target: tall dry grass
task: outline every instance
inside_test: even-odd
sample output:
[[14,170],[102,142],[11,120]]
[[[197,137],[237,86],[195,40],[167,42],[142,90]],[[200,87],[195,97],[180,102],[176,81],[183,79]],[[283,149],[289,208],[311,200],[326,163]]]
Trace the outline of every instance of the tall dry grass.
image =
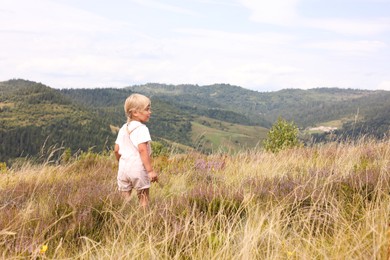
[[274,154],[253,150],[230,156],[219,154],[210,155],[188,154],[156,158],[154,164],[160,173],[160,183],[151,187],[151,206],[146,212],[139,208],[136,197],[125,205],[116,190],[116,175],[117,165],[113,157],[88,153],[66,164],[52,165],[34,165],[27,163],[11,169],[0,175],[0,256],[5,259],[33,258],[54,259],[250,259],[389,259],[390,177],[390,141],[374,141],[362,140],[356,143],[333,143],[316,147],[287,150]]

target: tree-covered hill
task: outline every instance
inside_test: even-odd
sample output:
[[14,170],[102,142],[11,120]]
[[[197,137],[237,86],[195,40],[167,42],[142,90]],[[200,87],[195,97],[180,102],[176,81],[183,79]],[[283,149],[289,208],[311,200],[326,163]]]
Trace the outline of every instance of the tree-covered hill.
[[0,83],[0,161],[5,161],[20,156],[35,156],[39,154],[43,145],[47,147],[54,145],[70,148],[74,152],[91,148],[98,151],[112,148],[118,128],[126,121],[123,109],[123,104],[128,95],[135,92],[145,94],[151,98],[153,114],[148,124],[153,139],[166,143],[174,142],[208,151],[221,148],[231,150],[243,149],[255,146],[264,139],[267,130],[279,116],[296,123],[301,129],[326,123],[338,122],[338,126],[345,125],[335,133],[342,135],[354,136],[358,133],[382,137],[389,131],[390,105],[390,92],[331,88],[321,88],[305,90],[295,89],[287,89],[274,92],[259,92],[225,84],[216,84],[207,86],[150,84],[118,88],[76,89],[54,89],[39,83],[23,80],[11,80]]
[[[123,105],[127,97],[134,92],[128,89],[108,89],[65,89],[60,91],[63,95],[89,110],[93,110],[102,118],[109,120],[110,124],[120,128],[126,121]],[[152,109],[153,111],[152,118],[147,124],[149,127],[153,139],[157,139],[161,138],[174,141],[186,145],[191,145],[191,126],[192,116],[184,111],[177,108],[171,104],[164,102],[152,97]]]
[[386,91],[374,91],[350,89],[328,88],[318,88],[306,90],[296,89],[287,89],[274,92],[259,92],[225,84],[218,84],[206,86],[188,85],[181,85],[145,84],[147,85],[133,86],[128,88],[134,91],[156,96],[168,102],[176,103],[199,108],[210,108],[233,111],[246,116],[251,123],[269,127],[280,115],[288,120],[293,120],[302,128],[315,125],[319,123],[344,118],[353,118],[359,108],[361,115],[369,112],[374,107],[380,107],[390,100],[390,92]]
[[[131,91],[142,93],[151,96],[157,96],[162,100],[182,106],[192,110],[191,112],[197,115],[201,116],[205,114],[215,119],[224,120],[232,116],[231,112],[234,112],[240,119],[231,120],[228,122],[250,125],[259,125],[265,127],[270,127],[272,124],[261,114],[252,107],[251,101],[255,95],[259,94],[258,92],[227,84],[217,84],[208,86],[188,85],[174,85],[154,84],[150,83],[150,84],[128,87]],[[225,114],[225,117],[217,117],[211,115],[216,114]],[[228,112],[229,116],[226,115]]]
[[[128,88],[123,89],[67,89],[61,90],[61,93],[81,105],[83,105],[98,112],[102,116],[110,118],[112,125],[119,125],[123,124],[124,120],[123,104],[127,96],[134,92],[147,94],[152,99],[152,118],[148,123],[152,136],[158,139],[160,138],[183,144],[190,146],[198,146],[194,141],[199,132],[195,129],[193,129],[194,123],[200,117],[204,117],[231,124],[237,124],[247,126],[254,126],[253,122],[244,115],[222,108],[217,108],[210,104],[206,103],[202,105],[203,100],[199,99],[195,102],[190,94],[184,96],[188,101],[167,99],[162,96],[135,90]],[[207,133],[204,138],[208,140]],[[253,139],[258,138],[253,135]],[[209,146],[207,148],[217,148]],[[230,133],[226,133],[230,137]],[[255,143],[259,140],[254,140]]]
[[[287,89],[274,92],[258,92],[227,84],[218,84],[203,86],[185,84],[181,85],[171,85],[152,83],[143,85],[131,86],[123,89],[75,90],[65,90],[66,94],[77,100],[86,95],[80,102],[93,104],[107,112],[107,102],[100,102],[101,98],[93,96],[106,91],[105,98],[113,91],[117,92],[126,91],[141,93],[150,96],[155,104],[169,104],[170,109],[165,108],[161,110],[158,105],[153,107],[158,110],[154,115],[157,119],[153,122],[164,122],[175,114],[176,122],[189,121],[194,122],[197,118],[205,116],[213,119],[240,125],[270,127],[276,121],[279,116],[295,122],[301,129],[322,124],[328,122],[336,122],[339,129],[344,123],[346,128],[338,132],[350,133],[349,128],[352,121],[356,124],[356,119],[364,125],[366,132],[375,133],[375,136],[382,136],[389,128],[386,118],[390,118],[389,111],[385,109],[386,104],[390,104],[390,91],[374,91],[351,89],[327,88],[318,88],[306,90],[294,89]],[[167,136],[163,132],[157,131],[156,134],[160,136]],[[192,141],[196,134],[192,124]],[[151,123],[156,129],[164,130],[166,126],[162,128]],[[170,111],[170,116],[165,116],[166,111]],[[180,141],[188,140],[188,135]],[[186,131],[191,128],[187,126]]]
[[69,148],[74,152],[91,148],[96,151],[102,151],[114,141],[115,136],[110,127],[110,122],[104,117],[100,117],[96,111],[86,109],[76,104],[70,99],[62,94],[57,90],[53,89],[42,84],[23,80],[12,80],[0,83],[0,113],[1,117],[0,124],[0,161],[4,161],[21,156],[36,156],[43,152],[50,152],[50,147],[54,146],[59,147]]
[[[368,104],[372,107],[369,109],[364,109],[367,111],[363,111],[362,115],[359,120],[352,120],[345,123],[342,128],[338,130],[333,133],[340,138],[345,139],[355,139],[364,136],[374,137],[380,139],[385,138],[389,138],[390,134],[390,100],[388,100],[389,97],[385,95],[383,98],[386,99],[385,103],[380,104],[376,103]],[[319,136],[321,140],[327,137],[327,133]],[[356,118],[359,118],[358,110]]]

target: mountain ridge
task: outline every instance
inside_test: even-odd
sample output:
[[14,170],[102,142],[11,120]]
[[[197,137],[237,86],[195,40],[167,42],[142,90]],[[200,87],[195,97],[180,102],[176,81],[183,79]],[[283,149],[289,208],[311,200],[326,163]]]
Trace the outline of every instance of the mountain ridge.
[[97,151],[109,150],[115,139],[115,129],[123,124],[126,120],[123,110],[123,103],[127,96],[135,92],[147,95],[152,99],[153,114],[149,124],[153,139],[164,143],[175,142],[191,147],[200,147],[196,136],[203,132],[202,139],[202,151],[216,150],[225,145],[234,150],[255,146],[265,138],[267,130],[278,117],[293,121],[302,129],[312,126],[318,126],[326,122],[339,122],[338,128],[344,124],[345,130],[338,130],[342,134],[353,135],[350,129],[352,122],[354,129],[359,128],[359,133],[370,133],[379,138],[388,132],[390,114],[390,92],[331,88],[318,88],[306,90],[296,89],[286,89],[273,92],[259,92],[228,84],[217,84],[202,86],[188,84],[172,85],[154,83],[118,88],[76,89],[55,89],[40,83],[19,79],[0,82],[0,135],[2,140],[0,144],[0,162],[23,155],[36,155],[45,141],[49,145],[60,144],[73,150],[86,150],[92,147]]

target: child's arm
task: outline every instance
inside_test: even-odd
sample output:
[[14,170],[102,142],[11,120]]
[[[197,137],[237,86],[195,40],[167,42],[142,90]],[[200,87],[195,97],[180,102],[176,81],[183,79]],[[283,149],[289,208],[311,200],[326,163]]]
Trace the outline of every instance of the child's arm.
[[121,156],[119,153],[119,145],[117,144],[115,144],[114,149],[114,153],[117,160],[119,161],[119,160]]
[[147,146],[147,144],[146,142],[138,145],[138,149],[140,154],[141,159],[145,168],[148,173],[150,180],[151,181],[153,182],[158,180],[157,173],[155,173],[152,167],[151,160]]

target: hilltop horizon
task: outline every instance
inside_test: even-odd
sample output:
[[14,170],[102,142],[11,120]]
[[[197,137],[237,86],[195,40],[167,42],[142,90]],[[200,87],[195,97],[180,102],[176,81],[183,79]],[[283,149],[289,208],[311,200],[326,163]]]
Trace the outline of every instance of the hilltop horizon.
[[35,83],[42,84],[51,88],[60,90],[67,89],[111,89],[109,88],[118,89],[128,88],[152,85],[173,86],[192,86],[199,87],[216,86],[214,85],[223,86],[223,85],[241,88],[246,90],[253,91],[260,93],[269,93],[281,91],[286,90],[304,90],[327,89],[353,90],[362,91],[390,91],[390,90],[382,89],[355,88],[347,87],[328,86],[318,87],[302,88],[296,87],[289,87],[273,90],[264,90],[264,91],[253,89],[238,85],[227,83],[218,82],[210,84],[206,84],[202,85],[201,84],[181,83],[175,84],[171,83],[153,82],[148,82],[136,84],[131,84],[133,85],[126,84],[119,86],[100,86],[92,87],[86,87],[82,86],[76,87],[59,87],[53,86],[42,81],[37,81],[29,79],[23,78],[10,78],[5,80],[1,80],[0,82],[6,82],[14,80],[20,80]]

